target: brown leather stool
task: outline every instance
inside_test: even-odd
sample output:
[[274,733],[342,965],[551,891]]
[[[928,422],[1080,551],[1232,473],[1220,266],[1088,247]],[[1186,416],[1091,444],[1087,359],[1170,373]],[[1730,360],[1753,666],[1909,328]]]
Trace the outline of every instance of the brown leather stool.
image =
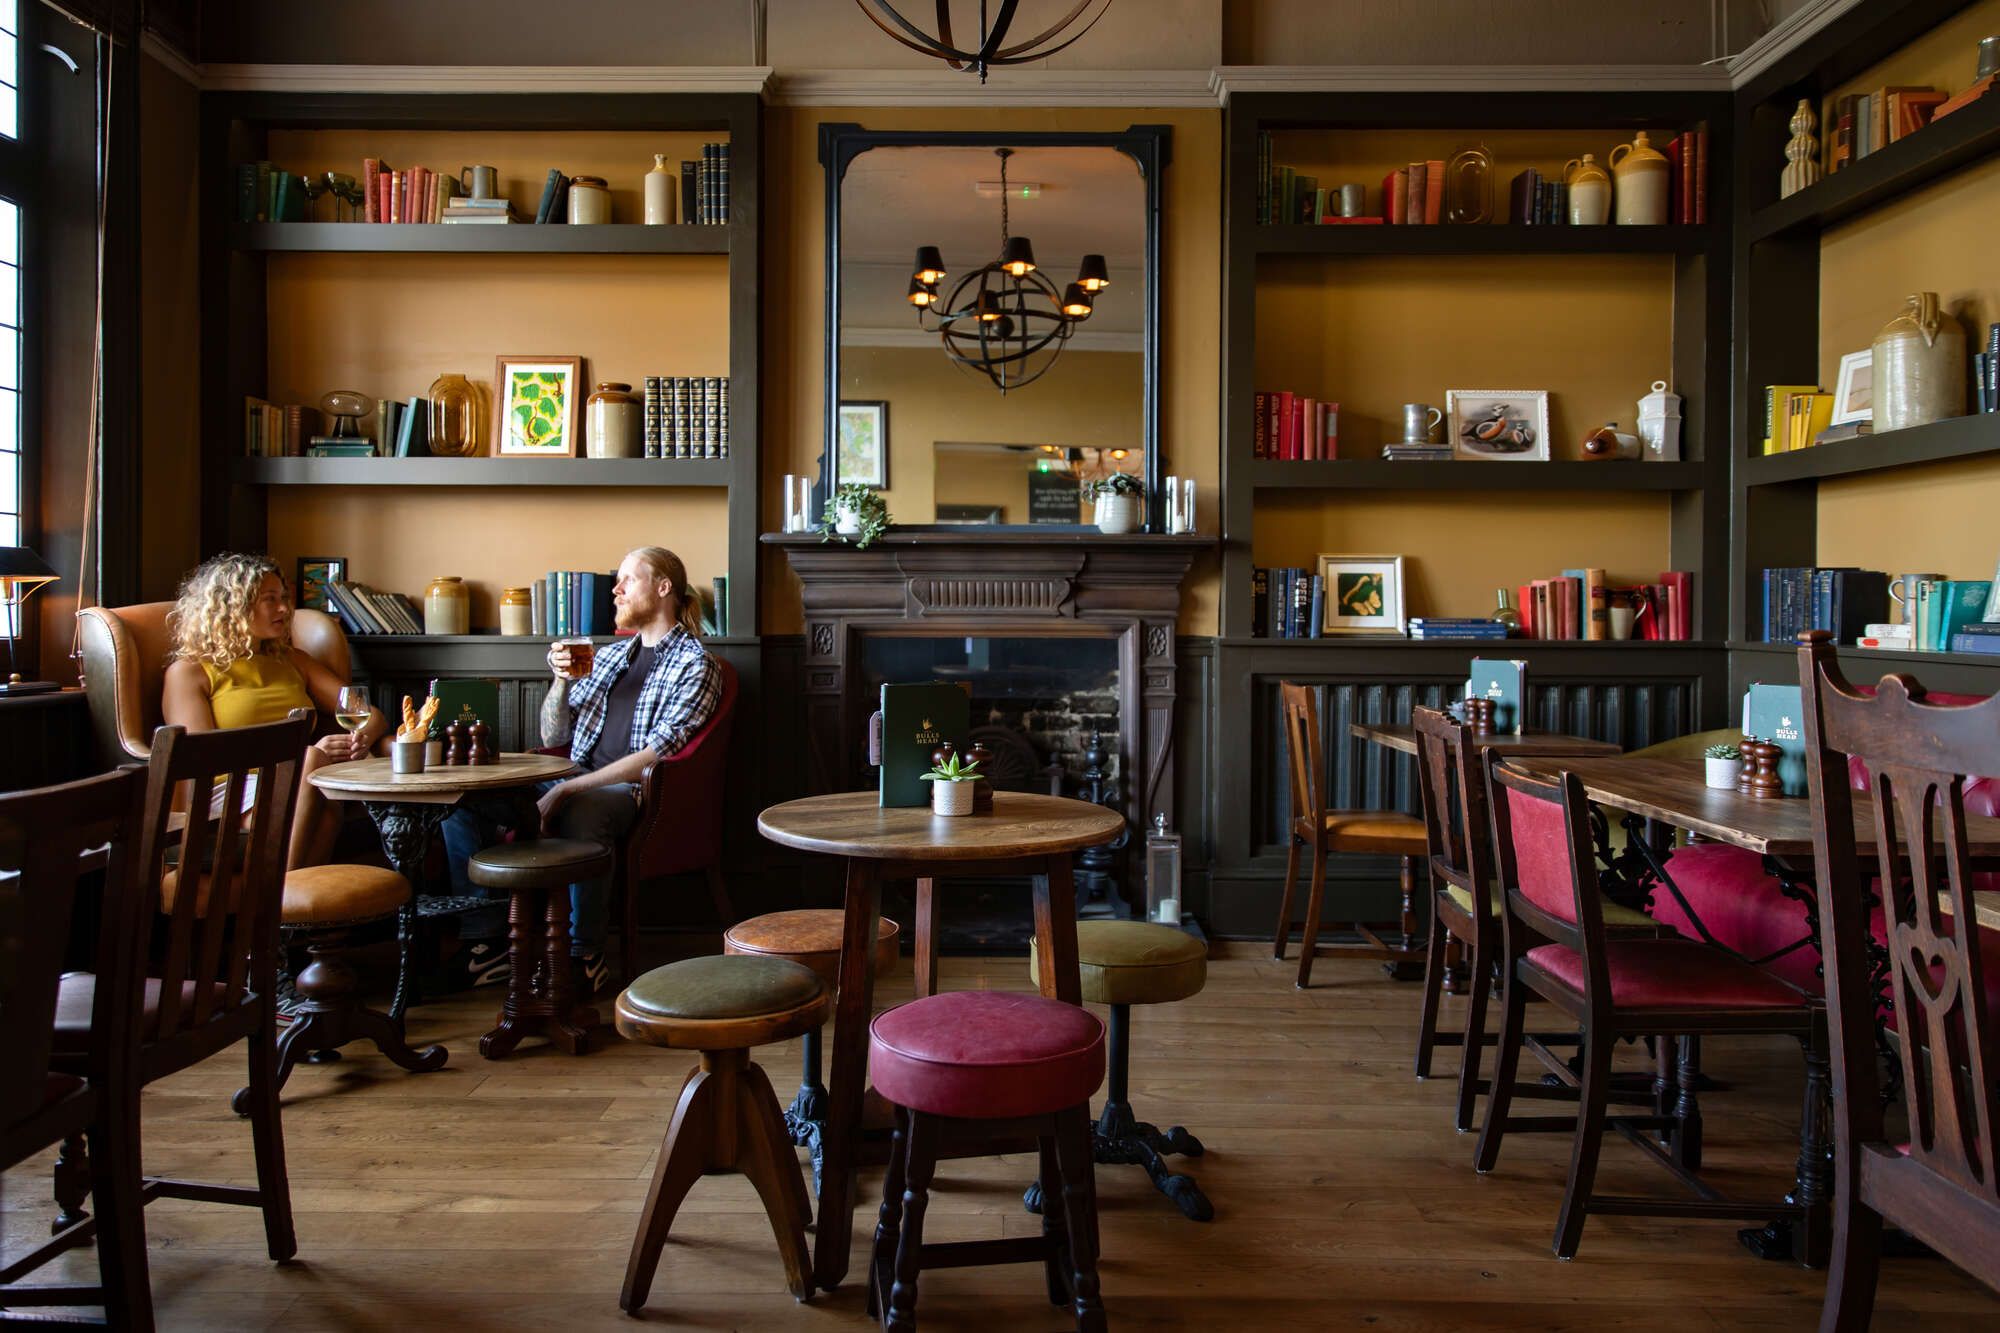
[[[449,1054],[442,1044],[414,1050],[408,1045],[403,1024],[382,1011],[365,1008],[359,1003],[357,977],[343,955],[353,928],[395,915],[412,896],[411,886],[401,874],[383,867],[340,863],[290,870],[284,879],[280,924],[303,935],[311,959],[293,982],[303,1005],[278,1041],[275,1085],[281,1090],[301,1055],[320,1063],[338,1059],[338,1048],[355,1040],[368,1040],[400,1067],[411,1072],[429,1072],[445,1066]],[[237,1091],[231,1102],[238,1115],[249,1115],[249,1088]]]
[[822,1026],[830,1014],[832,991],[811,968],[782,958],[725,956],[689,959],[652,970],[635,980],[616,1000],[616,1029],[634,1042],[700,1051],[700,1066],[689,1075],[680,1092],[637,1229],[620,1298],[621,1308],[636,1315],[644,1307],[673,1218],[696,1178],[708,1172],[735,1170],[747,1177],[759,1193],[776,1237],[792,1294],[802,1302],[811,1295],[810,1262],[803,1232],[810,1205],[769,1078],[748,1056],[748,1048],[784,1040]]
[[510,893],[509,929],[510,982],[498,1025],[480,1039],[480,1053],[487,1059],[502,1059],[527,1035],[542,1035],[571,1055],[585,1052],[598,1016],[595,1009],[575,1002],[570,963],[570,883],[609,874],[615,861],[611,850],[599,843],[564,839],[543,839],[499,844],[482,850],[467,860],[468,879],[481,887]]
[[[764,914],[731,926],[723,936],[725,954],[784,958],[810,968],[832,991],[836,990],[845,916],[840,909],[799,909]],[[822,1081],[822,1026],[804,1032],[802,1084],[783,1117],[794,1145],[810,1149],[817,1193],[821,1155],[819,1141],[826,1115],[828,1093]],[[899,926],[894,920],[879,917],[876,944],[877,977],[888,973],[899,955]]]

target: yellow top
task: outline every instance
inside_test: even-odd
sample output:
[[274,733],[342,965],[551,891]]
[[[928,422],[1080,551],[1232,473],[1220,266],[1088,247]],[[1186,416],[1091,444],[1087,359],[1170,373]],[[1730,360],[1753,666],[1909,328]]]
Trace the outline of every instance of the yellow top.
[[209,682],[211,706],[217,727],[221,730],[283,721],[292,708],[314,708],[301,673],[287,655],[254,654],[220,669],[207,661],[201,664]]

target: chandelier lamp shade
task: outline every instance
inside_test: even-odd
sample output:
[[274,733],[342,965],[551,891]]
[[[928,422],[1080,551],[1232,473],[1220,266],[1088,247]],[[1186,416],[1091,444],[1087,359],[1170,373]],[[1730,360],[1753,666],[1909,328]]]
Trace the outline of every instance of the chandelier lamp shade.
[[[1019,0],[978,0],[977,44],[961,46],[952,22],[952,0],[935,0],[935,30],[926,29],[904,16],[890,0],[855,0],[865,15],[890,37],[913,50],[944,61],[951,69],[977,74],[983,85],[991,67],[1020,64],[1041,60],[1068,47],[1095,26],[1112,0],[1075,0],[1043,31],[1010,43],[1008,39],[1019,8]],[[921,1],[904,0],[902,8],[921,9]]]
[[1010,234],[1006,175],[1011,149],[1000,148],[1001,247],[996,259],[967,273],[943,296],[940,285],[947,275],[939,246],[919,246],[906,299],[915,309],[919,329],[938,334],[948,358],[983,377],[1003,393],[1033,383],[1053,365],[1077,327],[1091,316],[1096,293],[1111,283],[1103,255],[1085,254],[1075,280],[1060,288],[1039,269],[1029,237]]

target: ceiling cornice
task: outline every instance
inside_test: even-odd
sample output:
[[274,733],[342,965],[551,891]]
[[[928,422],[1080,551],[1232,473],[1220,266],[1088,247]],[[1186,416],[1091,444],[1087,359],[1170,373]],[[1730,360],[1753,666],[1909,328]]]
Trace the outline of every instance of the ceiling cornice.
[[797,70],[775,75],[765,97],[773,104],[798,106],[935,107],[1071,106],[1212,108],[1218,104],[1211,87],[1212,72],[1207,69],[1083,71],[1011,68],[983,86],[970,76],[939,68],[935,70],[911,71],[849,70]]
[[457,93],[764,93],[773,71],[767,66],[664,66],[652,67],[566,66],[441,66],[278,64],[212,64],[199,66],[199,86],[206,91],[258,92]]
[[1846,13],[1859,6],[1864,0],[1813,0],[1780,21],[1728,62],[1733,87],[1741,88],[1760,75],[1784,56]]
[[1219,66],[1211,71],[1212,100],[1223,105],[1236,93],[1313,92],[1338,93],[1424,92],[1631,91],[1726,91],[1731,87],[1730,74],[1719,66],[1679,65],[1582,66],[1578,65],[1503,66],[1477,70],[1459,66],[1380,66]]

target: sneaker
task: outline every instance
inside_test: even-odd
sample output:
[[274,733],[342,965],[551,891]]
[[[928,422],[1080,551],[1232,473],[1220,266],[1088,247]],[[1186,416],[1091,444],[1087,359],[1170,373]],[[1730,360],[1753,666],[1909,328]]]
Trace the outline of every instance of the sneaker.
[[501,942],[477,941],[465,945],[445,964],[446,988],[452,991],[507,984],[511,977],[511,962],[507,947]]
[[300,1016],[306,1001],[297,994],[293,978],[289,973],[279,972],[274,994],[274,1004],[276,1021],[279,1026],[288,1026]]
[[574,993],[578,999],[588,999],[603,989],[608,982],[610,974],[606,952],[601,948],[586,954],[573,955],[571,961],[574,979]]

